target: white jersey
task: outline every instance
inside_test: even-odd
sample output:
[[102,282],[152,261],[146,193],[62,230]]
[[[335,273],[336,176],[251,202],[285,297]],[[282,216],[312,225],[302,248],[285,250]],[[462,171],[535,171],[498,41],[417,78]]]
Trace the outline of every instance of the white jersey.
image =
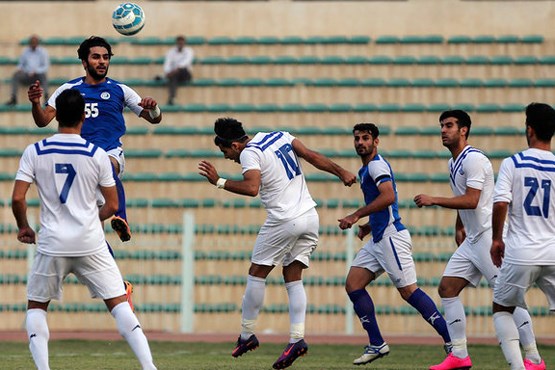
[[115,186],[110,161],[105,151],[75,134],[57,134],[26,147],[15,179],[31,183],[36,182],[41,203],[40,218],[37,251],[49,256],[81,256],[90,255],[106,248],[104,232],[99,217],[96,199],[96,190],[99,185],[105,187]]
[[479,150],[469,145],[467,145],[455,160],[452,157],[449,161],[450,179],[450,185],[454,195],[459,196],[464,195],[468,187],[481,191],[479,202],[475,209],[463,209],[457,211],[464,226],[467,240],[473,244],[480,238],[485,231],[491,228],[492,202],[492,197],[494,189],[494,175],[491,163],[487,157]]
[[508,229],[504,239],[506,244],[504,260],[513,264],[555,265],[555,155],[549,151],[534,149],[528,149],[503,160],[501,165],[495,189],[494,202],[504,202],[509,203],[508,221]]
[[240,158],[243,174],[250,170],[259,170],[261,174],[261,185],[259,190],[261,201],[267,212],[268,216],[266,224],[280,223],[298,217],[316,206],[308,190],[305,178],[298,158],[292,147],[292,142],[295,138],[287,132],[272,132],[270,133],[260,133],[256,134],[241,153]]

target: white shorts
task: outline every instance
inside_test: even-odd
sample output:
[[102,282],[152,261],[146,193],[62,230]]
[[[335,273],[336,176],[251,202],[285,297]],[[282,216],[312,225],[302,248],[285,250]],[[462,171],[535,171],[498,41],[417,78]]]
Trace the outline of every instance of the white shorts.
[[[107,151],[107,154],[111,157],[115,159],[119,165],[119,170],[118,177],[121,179],[123,175],[125,167],[125,159],[123,149],[120,147]],[[100,207],[104,206],[105,200],[100,191],[97,187],[96,192],[97,206]]]
[[47,302],[53,299],[62,300],[63,281],[69,273],[73,273],[81,283],[87,286],[92,298],[100,298],[104,300],[125,295],[125,290],[123,284],[123,279],[114,259],[109,252],[107,247],[95,254],[81,257],[68,257],[50,256],[37,252],[29,276],[27,287],[27,299],[39,302]]
[[267,266],[275,266],[281,263],[283,266],[287,266],[296,260],[308,267],[310,256],[317,246],[319,235],[319,217],[317,211],[313,208],[301,216],[294,219],[275,226],[268,226],[266,222],[261,228],[258,234],[252,254],[251,262],[255,264]]
[[525,295],[528,289],[535,283],[545,294],[551,311],[555,311],[555,266],[551,265],[547,266],[519,265],[503,262],[499,272],[496,285],[494,289],[493,301],[498,304],[507,307],[521,307],[526,309]]
[[416,273],[414,261],[412,255],[412,244],[410,234],[408,230],[401,230],[384,236],[380,241],[376,243],[372,240],[366,243],[363,247],[357,254],[352,262],[351,266],[364,268],[374,273],[377,277],[385,271],[388,275],[393,283],[398,289],[416,283]]
[[450,277],[457,277],[465,279],[474,287],[478,285],[482,276],[487,280],[490,287],[494,286],[496,278],[498,275],[498,268],[493,264],[490,253],[492,238],[491,228],[483,234],[477,242],[471,244],[466,240],[459,246],[449,260],[444,271],[443,276]]

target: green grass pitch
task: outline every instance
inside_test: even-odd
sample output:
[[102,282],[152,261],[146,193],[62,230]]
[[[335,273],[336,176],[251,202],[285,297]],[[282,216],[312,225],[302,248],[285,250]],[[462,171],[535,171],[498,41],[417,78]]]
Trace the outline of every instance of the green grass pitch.
[[[259,348],[236,359],[231,357],[233,342],[223,343],[157,342],[152,341],[150,345],[158,369],[179,370],[258,370],[271,369],[272,364],[283,350],[284,345],[262,343]],[[339,369],[427,369],[429,365],[442,361],[444,357],[442,346],[416,345],[390,345],[390,355],[365,366],[355,366],[350,363],[362,353],[363,346],[323,344],[309,345],[309,351],[307,355],[297,360],[291,369],[312,369],[316,370]],[[81,370],[96,369],[116,370],[139,369],[139,364],[125,341],[54,340],[50,342],[50,363],[52,370],[76,369]],[[34,365],[26,343],[0,342],[0,369],[33,369]],[[470,345],[469,348],[475,369],[509,369],[499,347],[488,345]],[[539,349],[549,367],[555,363],[555,347],[539,345]]]

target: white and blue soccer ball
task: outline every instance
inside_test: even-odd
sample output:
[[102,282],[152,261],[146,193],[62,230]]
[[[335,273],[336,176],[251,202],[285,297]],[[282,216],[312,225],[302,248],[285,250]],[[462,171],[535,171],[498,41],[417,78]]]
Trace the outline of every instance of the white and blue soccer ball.
[[129,36],[137,34],[145,26],[145,14],[142,8],[138,4],[127,2],[121,4],[116,7],[112,14],[112,24],[116,31],[125,36]]

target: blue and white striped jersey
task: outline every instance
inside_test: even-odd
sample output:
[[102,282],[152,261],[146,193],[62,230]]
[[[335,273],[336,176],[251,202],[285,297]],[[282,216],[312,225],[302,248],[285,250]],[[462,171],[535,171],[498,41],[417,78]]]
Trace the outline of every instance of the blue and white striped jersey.
[[36,183],[41,205],[37,251],[50,256],[80,256],[89,255],[106,248],[104,233],[99,217],[96,194],[98,186],[108,187],[115,186],[110,161],[105,151],[75,134],[57,134],[26,147],[15,179],[31,183]]
[[139,115],[143,109],[138,104],[141,100],[140,96],[132,89],[125,85],[117,81],[107,78],[105,82],[94,85],[84,83],[84,77],[80,77],[67,82],[58,88],[49,99],[47,104],[56,109],[55,102],[58,95],[63,91],[67,89],[76,89],[81,93],[85,101],[85,108],[86,118],[82,128],[81,136],[87,140],[99,146],[106,151],[108,151],[122,146],[121,137],[126,133],[126,128],[123,113],[125,107],[127,107],[136,114]]
[[395,200],[393,204],[381,211],[370,214],[369,221],[372,231],[373,242],[378,242],[390,231],[386,230],[391,226],[395,228],[391,231],[400,231],[406,228],[401,222],[401,218],[398,211],[398,201],[397,190],[393,172],[389,163],[380,155],[378,154],[365,166],[361,167],[358,173],[365,201],[367,205],[374,201],[380,193],[378,187],[382,183],[391,180],[395,194]]
[[538,149],[528,149],[503,160],[495,187],[494,202],[509,202],[508,229],[504,238],[506,246],[504,257],[505,261],[515,264],[555,265],[555,195],[554,191],[555,179],[555,156],[552,152]]
[[293,149],[292,142],[295,138],[287,132],[260,133],[256,134],[241,153],[240,158],[243,173],[253,169],[261,171],[260,199],[268,214],[267,224],[278,223],[293,219],[305,213],[316,206],[309,192],[299,159]]
[[469,145],[467,145],[456,159],[450,158],[448,163],[450,178],[450,185],[454,195],[459,196],[464,195],[468,187],[481,191],[478,206],[474,209],[459,209],[458,213],[464,226],[467,240],[471,243],[475,243],[485,231],[491,229],[491,221],[493,201],[494,179],[494,174],[492,165],[489,159],[479,150]]

